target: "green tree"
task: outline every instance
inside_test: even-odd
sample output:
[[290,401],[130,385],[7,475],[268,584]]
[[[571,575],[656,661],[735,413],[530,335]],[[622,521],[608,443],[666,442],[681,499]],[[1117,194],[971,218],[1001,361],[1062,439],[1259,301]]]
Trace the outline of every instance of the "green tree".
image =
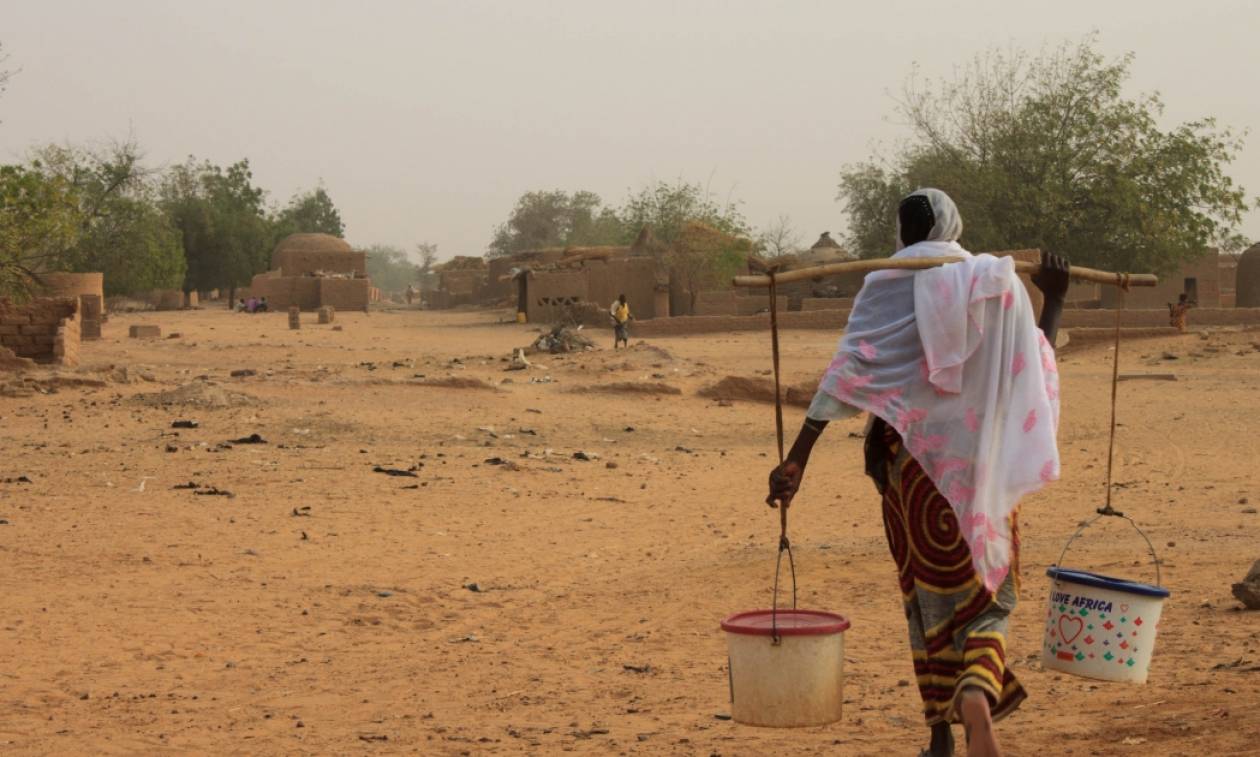
[[418,280],[421,272],[420,267],[411,261],[404,250],[387,245],[370,245],[366,250],[366,259],[367,273],[374,286],[384,291],[396,292],[404,290]]
[[338,210],[324,187],[321,185],[310,191],[293,196],[287,206],[275,214],[273,221],[276,241],[294,233],[322,233],[344,238],[345,228]]
[[45,173],[41,165],[34,163],[30,165],[14,164],[0,166],[0,295],[24,298],[31,293],[34,280],[32,275],[35,270],[48,270],[48,263],[78,242],[81,230],[81,209],[79,199],[73,185],[61,177]]
[[125,294],[157,288],[179,288],[183,283],[186,266],[178,236],[168,219],[156,206],[156,189],[153,175],[142,166],[140,150],[134,142],[126,141],[98,150],[68,145],[49,145],[36,151],[37,163],[46,174],[73,187],[79,206],[80,231],[76,240],[48,259],[43,267],[47,270],[99,271],[104,274],[106,294]]
[[587,191],[577,191],[571,194],[560,190],[527,192],[519,198],[507,221],[496,228],[487,252],[488,257],[504,256],[525,250],[552,247],[617,244],[625,241],[625,232],[614,211],[604,206],[602,200],[597,194]]
[[436,263],[438,251],[437,243],[421,242],[416,244],[416,252],[419,259],[419,274],[426,275],[432,272]]
[[729,288],[731,277],[746,265],[747,258],[754,251],[751,240],[721,230],[703,221],[688,220],[683,225],[668,248],[665,260],[671,272],[685,288],[689,295],[690,311],[694,313],[696,301],[700,292],[707,290]]
[[645,186],[627,198],[618,214],[624,228],[631,231],[631,237],[645,226],[650,226],[656,239],[667,245],[672,245],[690,222],[700,222],[718,231],[735,236],[747,236],[750,230],[736,202],[719,203],[700,185],[680,180],[674,183],[661,181]]
[[161,188],[162,206],[180,235],[188,270],[184,286],[188,290],[226,289],[233,298],[236,287],[248,284],[253,275],[265,271],[269,264],[273,227],[266,216],[264,205],[265,192],[254,185],[248,161],[242,160],[224,169],[208,162],[197,163],[191,156],[184,164],[174,166],[164,178]]
[[964,218],[964,244],[976,251],[1036,247],[1068,256],[1075,262],[1118,270],[1166,270],[1216,244],[1229,250],[1241,243],[1235,232],[1247,207],[1246,194],[1224,172],[1241,148],[1240,138],[1208,117],[1164,130],[1157,125],[1164,108],[1156,93],[1128,99],[1123,93],[1133,56],[1108,61],[1096,51],[1093,37],[1038,55],[992,51],[978,56],[953,79],[924,82],[916,71],[907,81],[898,111],[912,129],[912,138],[890,158],[845,167],[838,193],[851,220],[847,243],[865,257],[888,255],[893,251],[896,205],[901,196],[917,187],[935,186],[951,194]]

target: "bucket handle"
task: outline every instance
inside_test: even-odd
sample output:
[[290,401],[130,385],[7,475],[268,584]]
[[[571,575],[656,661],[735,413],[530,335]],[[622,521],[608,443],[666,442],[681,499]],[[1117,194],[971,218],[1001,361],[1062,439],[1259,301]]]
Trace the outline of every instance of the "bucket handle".
[[[777,630],[777,618],[779,587],[779,581],[783,556],[787,552],[792,584],[792,610],[797,610],[797,585],[794,561],[789,540],[785,534],[781,536],[776,564],[772,601],[772,614],[771,639],[772,645],[777,646],[781,644],[781,638]],[[786,516],[786,508],[783,508],[781,515]]]
[[1154,564],[1156,575],[1156,586],[1162,586],[1162,577],[1159,560],[1152,542],[1132,518],[1119,511],[1115,510],[1109,505],[1099,509],[1094,517],[1080,525],[1064,546],[1056,566],[1062,568],[1064,558],[1070,546],[1082,533],[1086,529],[1105,516],[1121,518],[1129,522],[1146,543]]

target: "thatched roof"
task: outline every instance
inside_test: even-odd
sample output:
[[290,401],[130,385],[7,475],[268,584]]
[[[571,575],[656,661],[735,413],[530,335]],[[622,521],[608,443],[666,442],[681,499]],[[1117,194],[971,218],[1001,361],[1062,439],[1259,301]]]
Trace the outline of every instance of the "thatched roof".
[[823,231],[819,238],[810,249],[813,250],[824,249],[829,248],[840,249],[841,247],[830,235],[829,231]]

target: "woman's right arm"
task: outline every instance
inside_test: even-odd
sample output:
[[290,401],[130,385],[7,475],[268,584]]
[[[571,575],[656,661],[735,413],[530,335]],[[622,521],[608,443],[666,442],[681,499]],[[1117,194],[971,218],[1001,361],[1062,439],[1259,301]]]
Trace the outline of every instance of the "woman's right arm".
[[784,462],[773,470],[769,477],[769,494],[765,502],[772,507],[789,507],[800,486],[813,446],[829,422],[816,420],[807,417],[793,445]]

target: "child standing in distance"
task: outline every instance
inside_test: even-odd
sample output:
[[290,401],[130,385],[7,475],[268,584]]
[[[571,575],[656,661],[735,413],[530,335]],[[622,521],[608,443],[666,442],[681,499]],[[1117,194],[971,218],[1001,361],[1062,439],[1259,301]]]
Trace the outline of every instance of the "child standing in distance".
[[614,350],[624,344],[628,349],[628,323],[632,317],[625,293],[619,295],[617,300],[612,305],[609,311],[614,323],[615,336],[614,341]]

